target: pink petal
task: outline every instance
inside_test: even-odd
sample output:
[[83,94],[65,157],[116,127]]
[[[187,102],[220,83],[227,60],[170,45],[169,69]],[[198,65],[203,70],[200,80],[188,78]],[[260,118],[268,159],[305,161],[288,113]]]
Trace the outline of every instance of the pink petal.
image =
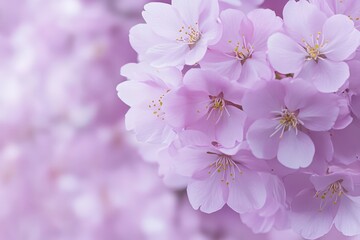
[[164,42],[164,38],[161,37],[154,33],[151,29],[147,24],[137,24],[132,28],[130,29],[129,38],[130,43],[133,49],[142,56],[151,47],[159,43],[160,42]]
[[143,17],[152,30],[154,32],[158,35],[175,42],[179,35],[179,31],[183,25],[183,23],[179,14],[174,7],[168,4],[163,3],[153,2],[154,3],[149,3],[144,6],[145,11],[142,12]]
[[155,67],[161,68],[162,67],[177,66],[181,66],[185,64],[185,56],[190,50],[190,48],[185,44],[180,44],[175,42],[173,43],[167,42],[169,43],[161,43],[153,46],[148,49],[146,53],[146,60],[147,60],[151,61],[151,65]]
[[[329,132],[313,132],[309,133],[309,135],[314,142],[316,151],[315,152],[314,162],[317,162],[317,167],[321,168],[322,166],[321,162],[325,163],[324,164],[324,167],[327,167],[327,163],[331,161],[332,161],[334,154],[334,149],[331,137]],[[323,172],[325,171],[320,171]]]
[[203,212],[207,213],[211,213],[215,212],[219,210],[224,206],[225,202],[223,194],[223,189],[222,185],[225,184],[221,182],[222,174],[214,174],[214,176],[202,181],[194,181],[189,184],[187,188],[187,192],[188,196],[191,206],[195,209],[199,209]]
[[274,133],[277,122],[273,120],[264,119],[260,119],[253,123],[250,127],[247,133],[247,140],[251,150],[254,155],[259,158],[266,159],[271,159],[276,157],[279,143],[279,138],[276,136],[270,137]]
[[[303,108],[308,105],[309,105],[309,98],[312,97],[318,93],[316,89],[313,85],[313,84],[303,80],[303,79],[296,78],[292,80],[285,82],[286,94],[284,99],[285,105],[290,111],[296,111]],[[284,78],[283,82],[286,81]]]
[[205,56],[200,63],[202,69],[211,69],[215,71],[221,75],[227,77],[231,80],[238,80],[240,76],[242,68],[242,66],[240,62],[234,57],[230,57],[222,52],[219,52],[215,50],[208,50]]
[[266,50],[267,46],[266,47],[266,42],[269,36],[275,32],[281,30],[283,23],[281,18],[276,16],[275,12],[269,9],[257,9],[252,11],[248,14],[248,18],[249,18],[253,25],[254,30],[253,37],[253,44],[255,48],[257,51],[262,50]]
[[175,128],[181,129],[186,127],[194,123],[202,118],[207,115],[208,110],[206,107],[209,101],[209,97],[205,92],[201,92],[197,91],[193,92],[190,91],[186,88],[181,88],[180,90],[174,91],[169,92],[165,97],[163,102],[162,111],[164,111],[166,115],[166,122]]
[[283,11],[284,23],[286,31],[298,42],[301,42],[303,39],[310,43],[312,39],[311,35],[316,36],[317,33],[322,30],[323,25],[326,19],[326,17],[324,13],[320,11],[317,7],[311,4],[305,0],[301,0],[296,2],[295,0],[290,0],[285,6]]
[[184,83],[188,89],[195,91],[201,91],[206,93],[212,96],[217,96],[222,91],[225,95],[226,100],[226,93],[233,88],[229,80],[218,73],[214,71],[209,70],[197,69],[191,69],[185,74],[184,79]]
[[135,81],[124,81],[118,85],[116,89],[118,93],[118,97],[125,103],[129,106],[138,106],[142,104],[144,104],[145,107],[146,105],[146,99],[140,98],[138,97],[137,93],[142,92],[148,92],[151,88],[145,84]]
[[211,145],[211,139],[204,133],[199,131],[193,130],[185,130],[179,133],[178,132],[179,140],[181,146],[191,146],[202,147],[206,147]]
[[191,177],[198,172],[205,169],[209,167],[209,165],[215,161],[216,161],[216,156],[205,153],[208,151],[208,148],[203,148],[199,147],[196,149],[189,147],[185,147],[178,150],[178,151],[175,155],[174,160],[175,158],[174,165],[175,163],[177,173],[183,176],[190,177]]
[[259,118],[265,118],[272,117],[272,112],[281,110],[284,104],[284,100],[285,90],[284,86],[278,81],[271,81],[267,82],[263,81],[257,84],[257,85],[253,87],[253,90],[249,90],[245,95],[242,101],[242,105],[244,110],[250,118],[258,119]]
[[246,18],[246,16],[240,11],[232,9],[228,9],[221,12],[220,17],[223,27],[222,37],[221,38],[217,44],[213,46],[211,46],[211,49],[217,50],[217,51],[225,53],[232,53],[234,50],[234,44],[232,44],[228,41],[235,43],[240,40],[241,40],[240,32],[241,24]]
[[334,92],[338,91],[344,84],[349,77],[349,69],[348,65],[344,62],[336,62],[325,59],[322,59],[317,62],[313,61],[307,61],[302,70],[299,76],[306,80],[313,81],[315,86],[319,91],[327,93]]
[[[342,182],[342,186],[345,187],[345,185],[348,185],[349,180],[351,181],[349,177],[342,173],[333,173],[325,176],[319,175],[314,175],[310,176],[310,180],[313,184],[315,188],[315,190],[320,191],[324,190],[325,189],[330,185],[335,182],[342,179],[342,180],[347,182],[348,183],[344,185],[344,182]],[[346,189],[351,191],[353,189]]]
[[[171,128],[166,125],[165,122],[153,115],[151,116],[151,111],[149,114],[148,109],[142,110],[144,109],[133,109],[133,108],[128,111],[126,118],[127,127],[134,127],[135,134],[138,141],[143,142],[160,143],[164,141],[168,137],[171,132]],[[147,115],[150,115],[149,117],[143,117]]]
[[268,42],[268,50],[269,58],[270,62],[274,68],[276,70],[281,73],[295,73],[295,75],[299,73],[305,61],[306,53],[304,49],[295,41],[286,35],[281,33],[276,33],[269,37]]
[[235,211],[239,213],[249,212],[249,211],[261,208],[265,204],[266,196],[266,192],[265,185],[261,177],[256,173],[242,168],[242,175],[236,175],[234,181],[230,180],[229,183],[229,194],[227,204]]
[[266,80],[273,79],[273,71],[266,59],[266,55],[261,52],[257,53],[254,53],[252,57],[253,58],[247,59],[242,68],[242,70],[239,82],[242,86],[250,88],[257,82],[263,79]]
[[346,236],[354,236],[360,234],[360,197],[343,196],[339,204],[339,208],[337,214],[335,218],[335,224],[336,228]]
[[273,217],[265,217],[259,216],[257,212],[252,212],[248,213],[244,213],[240,216],[243,223],[247,225],[253,232],[257,234],[262,233],[266,233],[270,231],[274,226],[275,218]]
[[325,38],[329,41],[322,50],[328,59],[336,61],[342,61],[346,60],[349,56],[353,54],[359,46],[360,42],[360,32],[355,29],[353,21],[350,20],[348,16],[342,15],[334,15],[328,19],[325,23],[323,27],[323,33]]
[[316,131],[326,131],[331,129],[334,125],[338,117],[340,110],[338,106],[338,100],[335,95],[325,94],[317,94],[310,98],[309,96],[307,105],[302,108],[301,109],[297,117],[303,122],[305,127],[311,130]]
[[221,121],[218,123],[217,128],[215,133],[216,135],[216,140],[222,145],[226,147],[232,147],[236,145],[236,142],[241,142],[243,139],[243,135],[244,135],[243,131],[246,118],[246,114],[242,111],[233,107],[229,106],[228,109],[230,116],[227,116],[225,112],[223,117]]
[[315,197],[315,193],[316,193],[314,189],[308,189],[300,192],[292,202],[291,206],[292,210],[291,215],[292,228],[297,232],[303,237],[307,239],[316,239],[324,235],[329,232],[333,224],[333,223],[337,209],[337,205],[335,205],[330,202],[326,204],[324,209],[320,211],[320,199]]
[[204,57],[208,49],[206,43],[204,43],[200,40],[199,42],[195,44],[194,48],[186,54],[185,59],[185,64],[190,66],[195,64],[202,60]]
[[304,133],[300,131],[296,134],[294,130],[286,131],[280,141],[277,156],[280,163],[289,168],[295,169],[308,167],[311,163],[313,159],[315,152],[315,148],[313,143],[309,136]]

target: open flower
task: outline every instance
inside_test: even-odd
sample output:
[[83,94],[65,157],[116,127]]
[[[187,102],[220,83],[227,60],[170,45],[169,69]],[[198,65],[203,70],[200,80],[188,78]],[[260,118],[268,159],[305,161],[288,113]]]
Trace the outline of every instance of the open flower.
[[280,163],[289,168],[295,169],[308,167],[312,162],[315,152],[314,144],[308,133],[311,131],[326,131],[331,129],[335,122],[339,113],[339,109],[336,95],[332,94],[320,93],[309,83],[301,79],[285,79],[281,81],[270,81],[266,82],[254,90],[249,91],[244,97],[243,102],[244,111],[247,113],[249,118],[255,119],[255,121],[250,127],[247,133],[247,140],[254,155],[259,158],[266,159],[271,159],[277,157]]
[[130,42],[132,46],[138,53],[141,59],[157,67],[161,67],[174,66],[181,67],[185,65],[193,65],[202,59],[206,52],[208,45],[216,43],[221,33],[221,29],[217,20],[219,12],[218,0],[173,0],[171,5],[163,3],[150,3],[145,5],[143,14],[146,24],[138,24],[130,30]]
[[267,50],[266,41],[269,36],[282,28],[282,21],[272,10],[258,9],[251,12],[246,16],[239,10],[229,9],[222,12],[220,17],[223,27],[223,33],[221,39],[216,45],[210,46],[208,51],[204,58],[200,63],[201,67],[205,69],[213,69],[232,80],[237,80],[243,85],[250,86],[255,82],[261,78],[268,79],[272,77],[273,73],[272,69],[267,60],[266,53]]
[[217,148],[206,135],[200,132],[192,131],[186,131],[181,138],[183,147],[179,149],[176,155],[177,169],[180,174],[191,178],[187,188],[187,191],[190,202],[194,209],[200,208],[201,211],[208,213],[214,212],[219,210],[226,204],[238,213],[250,212],[260,208],[265,204],[266,198],[266,194],[265,183],[260,174],[255,171],[251,170],[251,164],[257,160],[246,150],[240,150],[240,151]]
[[301,191],[292,202],[291,220],[293,229],[303,237],[309,239],[316,239],[328,233],[333,225],[346,236],[352,236],[360,234],[360,204],[359,173],[349,169],[345,170],[337,170],[325,176],[314,175],[309,178],[313,184],[313,188],[308,188]]
[[121,71],[122,75],[128,78],[130,80],[120,83],[117,87],[118,95],[120,99],[130,106],[130,108],[126,114],[125,121],[127,129],[134,131],[138,140],[142,142],[154,142],[158,143],[163,142],[171,135],[172,130],[166,122],[166,114],[163,108],[166,96],[171,90],[176,88],[182,83],[182,76],[180,71],[175,68],[168,68],[159,70],[151,67],[146,64],[143,63],[139,64],[128,64],[123,67]]
[[337,14],[342,14],[349,17],[354,23],[355,27],[359,30],[360,30],[360,1],[354,0],[309,0],[309,2],[315,5],[327,15],[330,16]]
[[232,147],[243,140],[243,132],[246,115],[242,110],[241,102],[244,89],[215,72],[210,70],[191,69],[184,77],[183,86],[176,91],[170,92],[167,100],[167,104],[163,106],[167,114],[169,124],[178,129],[190,129],[202,131],[215,141],[224,146],[228,147]]
[[281,73],[293,73],[297,76],[313,82],[317,89],[322,92],[336,92],[346,81],[349,77],[349,67],[344,61],[354,54],[360,43],[360,32],[354,28],[354,24],[346,15],[335,15],[329,18],[315,6],[304,0],[297,2],[290,0],[284,9],[284,22],[286,33],[276,33],[268,39],[269,59],[274,68]]

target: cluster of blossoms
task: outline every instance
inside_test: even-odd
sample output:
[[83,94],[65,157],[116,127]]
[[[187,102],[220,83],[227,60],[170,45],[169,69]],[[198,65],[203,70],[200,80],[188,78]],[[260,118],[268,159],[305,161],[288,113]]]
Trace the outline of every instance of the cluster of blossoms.
[[117,87],[119,97],[130,107],[125,119],[127,129],[132,130],[147,156],[158,163],[166,184],[179,187],[187,187],[187,194],[192,207],[206,213],[212,213],[220,210],[226,205],[239,214],[243,223],[247,225],[256,233],[265,233],[275,228],[279,230],[291,229],[306,239],[316,239],[332,231],[339,231],[340,235],[353,236],[360,234],[360,141],[360,56],[357,51],[360,45],[360,2],[348,0],[291,0],[284,6],[282,19],[269,9],[254,9],[237,1],[205,0],[172,0],[171,4],[150,2],[144,6],[143,17],[146,23],[136,25],[130,31],[130,43],[138,55],[139,63],[130,63],[121,68],[121,74],[128,79]]

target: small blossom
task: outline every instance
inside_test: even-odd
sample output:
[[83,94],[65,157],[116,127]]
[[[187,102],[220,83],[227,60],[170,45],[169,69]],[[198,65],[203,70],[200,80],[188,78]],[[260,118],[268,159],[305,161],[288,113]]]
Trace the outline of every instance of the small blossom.
[[222,12],[220,16],[223,26],[223,33],[221,38],[217,44],[209,47],[209,50],[200,64],[203,69],[213,69],[232,80],[237,81],[245,86],[250,86],[260,79],[270,79],[274,75],[270,65],[267,60],[266,51],[267,51],[266,40],[273,33],[280,30],[282,26],[282,20],[278,17],[270,10],[257,9],[245,15],[240,11],[230,9]]
[[275,157],[285,166],[293,169],[308,167],[311,163],[315,153],[315,149],[313,141],[309,136],[308,131],[326,131],[331,129],[337,119],[339,112],[339,108],[337,104],[337,99],[335,95],[320,93],[310,84],[301,79],[288,80],[280,82],[274,81],[270,81],[261,85],[258,89],[248,92],[244,97],[244,110],[250,118],[256,119],[247,132],[247,140],[252,151],[255,156],[264,159],[271,159]]
[[218,0],[185,0],[173,0],[171,5],[163,3],[150,3],[146,5],[143,14],[146,24],[138,24],[130,30],[130,41],[133,47],[138,53],[140,58],[154,66],[159,67],[166,67],[171,66],[182,67],[185,65],[194,65],[202,59],[206,52],[208,45],[215,44],[220,36],[220,26],[217,20],[219,13]]
[[360,32],[354,28],[354,24],[347,16],[341,15],[337,15],[327,18],[326,15],[314,6],[304,0],[297,2],[292,0],[284,7],[284,26],[287,33],[276,33],[269,38],[268,42],[269,54],[269,58],[272,65],[276,70],[282,73],[292,73],[296,76],[301,77],[314,83],[318,90],[324,92],[335,92],[343,86],[349,77],[349,68],[345,61],[354,54],[360,43]]

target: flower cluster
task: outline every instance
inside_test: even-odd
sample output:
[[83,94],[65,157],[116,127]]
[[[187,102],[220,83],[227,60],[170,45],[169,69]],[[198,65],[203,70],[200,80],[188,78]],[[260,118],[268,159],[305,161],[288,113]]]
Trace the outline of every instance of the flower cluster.
[[147,3],[142,14],[146,23],[136,25],[130,31],[130,43],[138,55],[139,63],[130,63],[121,68],[121,74],[129,80],[117,85],[118,95],[130,108],[126,115],[126,128],[134,132],[138,141],[143,143],[147,157],[160,165],[160,172],[167,184],[180,187],[186,186],[189,200],[193,207],[207,213],[217,212],[226,205],[239,214],[242,221],[257,233],[267,232],[274,228],[281,230],[292,229],[306,239],[318,238],[335,229],[347,237],[360,234],[360,122],[360,56],[357,51],[360,45],[360,5],[358,1],[342,0],[291,0],[284,6],[282,19],[271,10],[256,8],[257,1],[250,1],[253,5],[238,1],[204,0],[172,0],[171,4],[161,3]]

